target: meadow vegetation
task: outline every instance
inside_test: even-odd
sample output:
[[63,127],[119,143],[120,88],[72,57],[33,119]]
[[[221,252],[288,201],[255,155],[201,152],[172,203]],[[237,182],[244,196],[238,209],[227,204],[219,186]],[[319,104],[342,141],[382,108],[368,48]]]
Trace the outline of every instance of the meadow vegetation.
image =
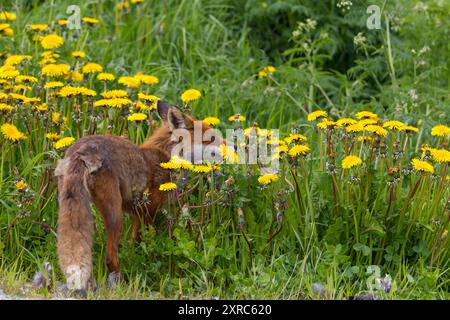
[[[84,135],[109,133],[126,137],[141,144],[159,124],[154,105],[158,98],[176,106],[224,132],[228,129],[242,130],[247,140],[252,135],[276,151],[270,156],[280,161],[280,171],[267,174],[259,164],[195,165],[174,160],[162,165],[172,172],[174,185],[161,186],[171,194],[171,200],[159,212],[153,225],[144,229],[142,242],[136,245],[131,238],[132,217],[126,215],[120,251],[121,269],[125,280],[109,289],[106,283],[107,271],[104,259],[106,237],[101,219],[95,211],[94,277],[99,289],[88,294],[88,298],[187,298],[346,299],[371,292],[384,299],[449,299],[450,244],[449,240],[450,206],[449,18],[450,2],[442,0],[358,1],[328,0],[322,1],[198,0],[136,1],[8,1],[0,3],[0,288],[11,294],[22,294],[22,289],[47,262],[52,266],[50,286],[27,291],[45,297],[61,296],[56,282],[63,281],[56,253],[57,191],[53,170],[67,147]],[[369,30],[366,25],[368,5],[377,4],[381,11],[381,29]],[[224,157],[236,160],[232,151],[224,149]],[[80,11],[79,27],[74,27],[78,7]]]

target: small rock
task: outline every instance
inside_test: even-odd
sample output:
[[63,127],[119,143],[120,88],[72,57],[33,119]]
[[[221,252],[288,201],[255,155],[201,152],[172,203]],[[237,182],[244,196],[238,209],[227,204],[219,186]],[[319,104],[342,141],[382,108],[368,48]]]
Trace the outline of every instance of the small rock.
[[311,286],[311,288],[313,292],[314,295],[324,295],[326,292],[326,287],[323,285],[319,283],[313,283]]
[[350,300],[379,300],[379,298],[377,294],[375,293],[368,293],[366,294],[353,297],[350,298]]
[[119,282],[120,278],[120,273],[118,272],[111,272],[108,276],[108,281],[107,279],[108,284],[110,287]]

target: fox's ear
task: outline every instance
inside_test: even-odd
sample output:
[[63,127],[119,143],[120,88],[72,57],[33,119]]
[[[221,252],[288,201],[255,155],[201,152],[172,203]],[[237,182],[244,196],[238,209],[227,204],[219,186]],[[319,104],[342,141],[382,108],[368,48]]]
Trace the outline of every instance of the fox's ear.
[[160,100],[158,100],[157,103],[157,113],[160,118],[164,121],[168,121],[168,112],[170,107],[166,104]]
[[193,120],[188,116],[182,113],[178,108],[174,107],[170,107],[167,116],[167,120],[169,125],[172,130],[182,128],[188,128],[188,129],[193,127]]

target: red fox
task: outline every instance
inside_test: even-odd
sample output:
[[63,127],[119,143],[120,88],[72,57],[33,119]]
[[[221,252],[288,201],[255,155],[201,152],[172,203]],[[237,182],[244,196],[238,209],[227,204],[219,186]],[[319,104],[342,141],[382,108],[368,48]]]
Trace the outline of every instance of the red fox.
[[[105,135],[92,135],[81,138],[67,150],[64,159],[60,159],[54,173],[58,177],[59,211],[57,235],[57,249],[61,268],[66,278],[68,289],[85,291],[90,283],[92,271],[92,245],[93,219],[90,207],[91,201],[95,204],[103,219],[107,234],[106,255],[106,262],[110,275],[118,275],[119,269],[118,249],[122,226],[122,210],[134,214],[132,233],[135,241],[140,241],[141,220],[149,224],[158,208],[166,199],[165,193],[159,190],[159,185],[170,181],[168,171],[160,167],[160,163],[169,161],[173,148],[181,141],[173,133],[178,129],[183,129],[188,132],[192,143],[194,136],[194,118],[181,112],[178,108],[168,106],[158,100],[157,113],[163,122],[146,142],[138,146],[123,138]],[[150,201],[145,207],[137,209],[132,206],[133,191],[141,193],[148,188]],[[201,141],[201,145],[218,144],[224,143],[219,134],[209,141]],[[208,130],[215,131],[201,121],[202,134]]]

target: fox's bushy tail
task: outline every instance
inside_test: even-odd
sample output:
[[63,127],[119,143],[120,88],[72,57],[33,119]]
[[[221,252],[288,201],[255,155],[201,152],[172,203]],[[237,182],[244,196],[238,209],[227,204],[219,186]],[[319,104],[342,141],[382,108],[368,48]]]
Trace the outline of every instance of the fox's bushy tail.
[[59,178],[58,184],[59,196],[59,211],[57,237],[57,247],[60,265],[66,278],[68,288],[72,290],[85,290],[90,280],[92,271],[92,248],[93,218],[90,206],[90,194],[87,187],[88,171],[83,160],[77,157],[60,160],[54,174]]

